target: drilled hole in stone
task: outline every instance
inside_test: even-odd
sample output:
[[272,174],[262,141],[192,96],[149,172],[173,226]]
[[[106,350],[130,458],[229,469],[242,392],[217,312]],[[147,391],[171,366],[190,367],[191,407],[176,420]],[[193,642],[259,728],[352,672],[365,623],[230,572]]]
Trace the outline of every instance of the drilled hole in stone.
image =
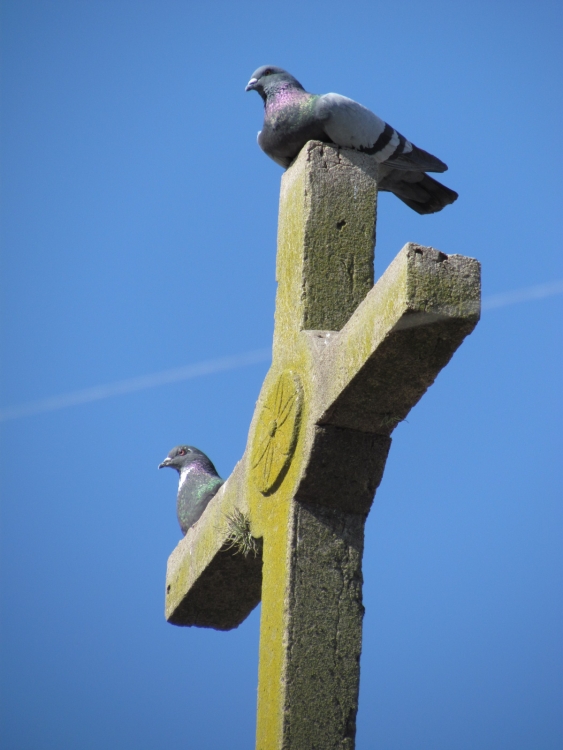
[[343,220],[338,221],[336,225],[337,229],[340,231],[345,227],[347,223],[345,219],[341,219]]

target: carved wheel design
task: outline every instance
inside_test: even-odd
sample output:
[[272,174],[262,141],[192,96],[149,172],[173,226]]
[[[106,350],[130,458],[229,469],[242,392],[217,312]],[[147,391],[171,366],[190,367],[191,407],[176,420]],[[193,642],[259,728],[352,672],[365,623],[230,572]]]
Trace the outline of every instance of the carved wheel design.
[[289,369],[282,373],[266,395],[257,424],[250,458],[252,478],[258,490],[265,495],[274,491],[281,485],[291,462],[297,441],[300,426],[303,397],[302,387],[299,377]]

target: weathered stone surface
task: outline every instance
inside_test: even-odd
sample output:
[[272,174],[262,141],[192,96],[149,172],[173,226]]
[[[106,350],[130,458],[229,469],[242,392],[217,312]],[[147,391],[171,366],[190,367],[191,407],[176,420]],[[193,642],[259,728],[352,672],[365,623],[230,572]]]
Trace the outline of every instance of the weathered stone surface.
[[261,598],[262,574],[262,556],[243,555],[231,549],[221,549],[211,560],[208,566],[196,580],[190,590],[189,595],[184,598],[169,616],[168,621],[174,625],[208,627],[220,630],[229,630],[239,626],[259,603]]
[[315,425],[310,455],[294,497],[299,501],[344,510],[349,513],[367,515],[372,504],[375,492],[381,481],[391,442],[391,437],[330,425]]
[[296,503],[292,517],[291,553],[292,557],[287,624],[287,650],[289,656],[284,678],[285,694],[283,748],[307,748],[351,750],[354,746],[358,702],[359,674],[363,614],[361,565],[363,550],[365,516],[314,506]]
[[322,413],[317,420],[320,424],[329,424],[388,435],[418,401],[478,321],[480,312],[480,264],[473,259],[460,256],[448,256],[434,249],[408,243],[402,250],[341,331],[331,335],[320,352],[320,373],[317,378],[316,401]]
[[279,341],[281,357],[286,353],[287,341],[303,330],[340,330],[372,287],[376,216],[377,184],[372,160],[363,154],[311,141],[304,148],[295,163],[283,174],[280,196],[278,243],[277,270],[278,291],[276,299],[274,352]]
[[[406,246],[373,288],[373,252],[377,177],[367,156],[311,141],[282,178],[278,240],[276,316],[272,365],[259,396],[243,458],[200,519],[170,557],[167,576],[167,617],[171,622],[227,629],[235,626],[257,605],[261,580],[261,615],[257,737],[258,750],[351,750],[354,746],[362,624],[361,571],[364,523],[384,468],[394,426],[408,414],[478,320],[480,292],[478,262],[412,244]],[[235,507],[248,516],[253,537],[262,539],[262,558],[246,559],[225,550],[228,533],[226,517]]]

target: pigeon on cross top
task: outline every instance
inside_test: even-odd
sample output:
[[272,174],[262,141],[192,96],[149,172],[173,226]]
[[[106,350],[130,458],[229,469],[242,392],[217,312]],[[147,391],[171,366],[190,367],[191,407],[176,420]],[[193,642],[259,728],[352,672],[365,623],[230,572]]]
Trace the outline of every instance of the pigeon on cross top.
[[254,71],[245,91],[256,90],[264,101],[265,114],[263,128],[258,135],[258,144],[267,155],[286,169],[309,140],[317,140],[370,154],[381,166],[378,188],[393,193],[411,208],[421,214],[430,214],[440,210],[457,199],[458,194],[425,173],[447,171],[447,165],[436,157],[416,146],[364,106],[346,97],[333,93],[315,95],[307,92],[293,76],[281,68],[273,66],[263,66]]
[[219,476],[213,464],[205,454],[193,446],[180,445],[173,448],[158,468],[169,467],[176,469],[180,475],[177,499],[177,516],[183,535],[198,521],[210,501],[224,482]]

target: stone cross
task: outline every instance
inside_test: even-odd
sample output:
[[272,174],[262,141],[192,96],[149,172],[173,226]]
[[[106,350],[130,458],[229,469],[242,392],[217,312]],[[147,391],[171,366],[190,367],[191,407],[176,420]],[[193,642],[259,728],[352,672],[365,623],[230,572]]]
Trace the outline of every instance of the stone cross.
[[[363,616],[361,568],[365,522],[382,475],[395,426],[406,417],[478,321],[480,306],[479,264],[475,260],[408,243],[373,287],[373,269],[378,171],[370,156],[311,140],[282,178],[278,234],[277,283],[273,360],[257,402],[244,455],[196,525],[190,529],[168,560],[165,615],[171,624],[229,629],[238,626],[261,600],[257,734],[257,750],[350,750],[354,749]],[[236,512],[245,516],[252,536],[262,541],[257,555],[244,555],[231,547],[229,518]]]

